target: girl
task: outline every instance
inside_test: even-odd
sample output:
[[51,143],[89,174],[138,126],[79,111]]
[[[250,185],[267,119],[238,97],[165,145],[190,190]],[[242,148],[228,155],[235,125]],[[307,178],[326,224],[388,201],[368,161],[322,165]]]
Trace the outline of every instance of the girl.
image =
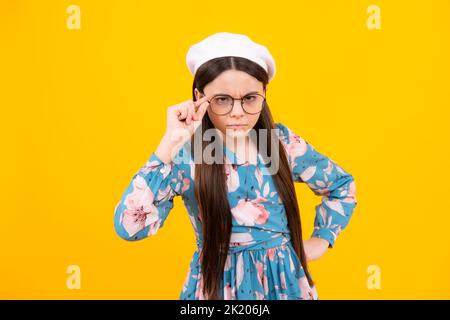
[[[195,231],[197,248],[193,255],[185,281],[180,294],[181,299],[319,299],[306,263],[320,258],[328,248],[333,247],[337,236],[346,227],[356,205],[354,177],[331,159],[320,153],[310,144],[282,123],[274,123],[266,98],[267,86],[275,71],[273,59],[268,51],[245,36],[229,33],[218,33],[191,47],[187,59],[189,68],[194,75],[192,99],[168,108],[166,133],[146,164],[135,174],[115,210],[115,229],[119,236],[130,241],[139,240],[155,234],[163,224],[173,206],[173,197],[181,195]],[[294,182],[305,182],[315,194],[323,198],[317,207],[313,233],[309,239],[303,241],[300,217]],[[217,133],[215,142],[219,141],[222,147],[215,150],[216,162],[202,161],[210,143],[205,138],[205,133],[213,131]],[[261,146],[267,147],[278,166],[270,173],[262,155]],[[268,133],[264,136],[256,134],[256,140],[250,140],[250,131]],[[199,149],[201,161],[197,161]]]

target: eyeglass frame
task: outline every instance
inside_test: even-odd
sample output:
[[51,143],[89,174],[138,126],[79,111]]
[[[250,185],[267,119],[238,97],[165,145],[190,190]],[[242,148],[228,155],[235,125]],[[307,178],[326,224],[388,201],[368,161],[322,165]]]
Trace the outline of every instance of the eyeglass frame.
[[[212,112],[217,115],[226,115],[232,112],[232,111],[234,107],[234,101],[236,100],[240,100],[241,102],[241,107],[245,113],[253,115],[260,113],[263,109],[265,107],[266,97],[259,93],[255,92],[253,93],[249,93],[240,98],[235,98],[230,95],[226,94],[217,94],[211,97],[211,99],[207,100],[209,104],[210,102],[211,104],[211,100],[218,96],[226,96],[231,98],[232,100],[232,105],[230,111],[226,113],[222,114],[217,113],[212,110],[212,107],[211,110]],[[253,113],[247,112],[244,107],[243,105],[244,103],[243,99],[248,96],[250,96],[251,95],[257,95],[263,97],[262,106],[260,111]],[[202,92],[200,92],[204,98],[205,94]]]

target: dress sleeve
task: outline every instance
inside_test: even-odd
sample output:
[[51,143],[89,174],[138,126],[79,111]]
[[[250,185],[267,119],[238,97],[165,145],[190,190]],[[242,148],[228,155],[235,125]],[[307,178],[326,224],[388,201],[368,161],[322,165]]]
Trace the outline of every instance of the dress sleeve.
[[115,208],[114,219],[114,225],[116,233],[122,238],[129,241],[140,240],[156,233],[163,225],[169,213],[173,207],[173,200],[175,196],[180,195],[180,191],[182,186],[182,173],[178,166],[173,162],[166,164],[153,152],[149,159],[144,166],[139,169],[132,179]]
[[279,129],[279,137],[287,152],[293,175],[294,182],[305,182],[315,194],[322,197],[321,202],[315,208],[316,212],[312,237],[318,237],[327,240],[330,248],[334,246],[337,237],[340,233],[347,225],[357,204],[356,195],[356,188],[353,176],[336,163],[330,158],[320,153],[310,144],[287,127],[280,123],[277,123],[275,128]]

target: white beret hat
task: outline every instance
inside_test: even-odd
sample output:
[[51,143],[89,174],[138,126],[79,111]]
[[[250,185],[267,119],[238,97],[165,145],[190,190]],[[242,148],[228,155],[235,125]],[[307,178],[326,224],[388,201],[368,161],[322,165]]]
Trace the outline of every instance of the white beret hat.
[[256,63],[265,69],[268,74],[269,81],[274,77],[276,69],[275,62],[271,54],[265,46],[255,43],[247,35],[224,32],[214,34],[191,46],[188,51],[186,57],[186,62],[190,72],[194,77],[198,68],[204,63],[215,58],[227,56],[234,56],[246,58]]

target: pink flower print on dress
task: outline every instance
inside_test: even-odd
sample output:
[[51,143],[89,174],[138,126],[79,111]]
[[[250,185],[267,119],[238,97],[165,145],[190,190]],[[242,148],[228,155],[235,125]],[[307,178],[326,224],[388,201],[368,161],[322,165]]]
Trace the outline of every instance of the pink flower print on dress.
[[291,162],[293,163],[293,169],[297,164],[294,160],[299,157],[304,155],[307,152],[308,148],[306,141],[302,138],[297,135],[292,131],[289,128],[289,143],[285,144],[285,148],[288,154],[291,158]]
[[238,290],[244,278],[244,265],[243,254],[241,251],[238,255],[237,259],[236,268],[236,286]]
[[224,288],[224,300],[231,300],[233,299],[232,294],[232,289],[230,284],[228,283],[227,283]]
[[268,200],[259,196],[258,198],[251,200],[245,199],[241,199],[236,206],[231,209],[232,214],[235,218],[238,224],[248,226],[253,226],[256,224],[260,225],[266,223],[269,217],[269,213],[261,202],[265,202]]
[[[314,183],[307,183],[307,184],[310,188],[316,195],[325,196],[329,196],[330,194],[329,188],[328,187],[324,187],[323,188],[324,184],[322,181],[318,180]],[[322,188],[320,188],[316,187],[318,186]],[[331,185],[331,182],[330,183]]]
[[267,255],[270,261],[274,261],[275,253],[275,248],[270,248],[268,249],[267,250]]
[[158,192],[156,198],[159,202],[160,201],[164,199],[170,195],[171,191],[171,187],[170,185],[166,185],[168,186],[164,189],[162,189],[158,190]]
[[229,192],[233,192],[237,190],[239,188],[240,184],[239,175],[237,171],[233,165],[229,164],[225,164],[224,166],[226,175],[227,187]]
[[208,296],[207,294],[203,292],[204,283],[203,281],[203,277],[200,273],[199,278],[197,284],[196,290],[195,293],[195,298],[198,300],[206,300]]
[[301,299],[306,300],[313,300],[314,297],[313,292],[305,275],[298,280],[298,281],[301,292]]
[[179,170],[178,172],[177,179],[178,183],[176,185],[175,190],[180,190],[181,188],[181,193],[183,193],[190,188],[190,179],[183,176],[184,172],[183,170]]
[[231,285],[230,283],[227,283],[224,288],[224,300],[236,300],[236,287]]
[[264,264],[260,261],[258,261],[255,266],[256,266],[257,271],[258,275],[258,280],[261,285],[262,286],[264,287],[265,276],[264,269]]
[[179,193],[181,189],[181,193],[182,193],[189,189],[190,185],[190,179],[183,177],[184,172],[183,170],[179,170],[176,178],[173,178],[171,182],[175,184],[174,190],[175,189]]
[[159,167],[161,166],[161,162],[157,161],[158,160],[155,160],[151,161],[147,161],[147,162],[140,170],[140,172],[144,174],[148,174],[149,173],[160,169]]
[[264,296],[265,298],[264,294],[258,291],[255,291],[255,296],[256,300],[264,300]]
[[187,190],[189,189],[190,185],[190,179],[186,178],[184,178],[183,181],[181,192],[182,193],[183,193]]
[[283,271],[281,271],[280,274],[280,280],[281,288],[284,290],[286,290],[287,287],[286,284],[285,272]]
[[[356,188],[355,181],[352,181],[349,185],[348,190],[346,196],[342,201],[348,203],[355,203],[357,202],[356,195]],[[345,191],[343,193],[345,196]]]
[[150,225],[149,235],[154,234],[159,227],[160,220],[157,208],[153,205],[154,195],[148,186],[146,181],[142,176],[137,175],[133,182],[133,191],[127,195],[124,202],[126,207],[123,214],[122,221],[123,226],[129,235],[130,237]]
[[268,278],[266,274],[264,274],[263,281],[263,285],[264,293],[267,295],[269,293],[269,289]]
[[279,300],[287,300],[288,298],[288,294],[284,293],[280,293],[279,296]]

